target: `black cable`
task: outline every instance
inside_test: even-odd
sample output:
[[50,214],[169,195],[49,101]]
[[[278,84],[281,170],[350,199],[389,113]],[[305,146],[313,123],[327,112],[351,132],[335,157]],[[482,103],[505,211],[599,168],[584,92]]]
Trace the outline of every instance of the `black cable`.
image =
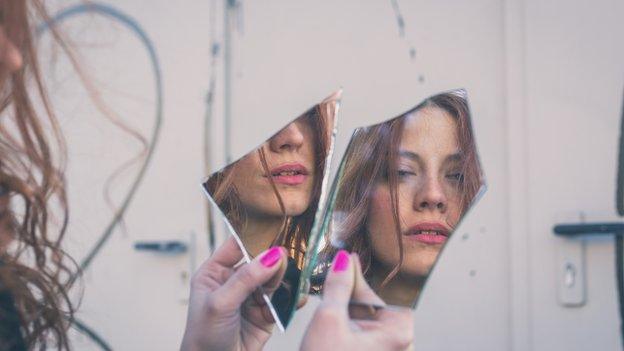
[[103,350],[108,351],[112,351],[112,349],[105,340],[101,338],[98,334],[85,324],[79,320],[74,318],[71,322],[72,322],[72,327],[83,334],[88,337],[99,346]]

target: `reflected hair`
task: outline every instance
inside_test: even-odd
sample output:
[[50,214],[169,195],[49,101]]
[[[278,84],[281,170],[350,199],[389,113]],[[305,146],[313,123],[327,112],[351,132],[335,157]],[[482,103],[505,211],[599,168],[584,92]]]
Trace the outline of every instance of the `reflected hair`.
[[[320,196],[325,164],[330,141],[329,128],[331,124],[333,112],[332,105],[336,100],[326,100],[315,106],[298,118],[305,118],[306,122],[311,126],[314,133],[315,172],[314,183],[309,206],[300,216],[287,216],[282,197],[272,177],[267,178],[279,204],[283,217],[281,229],[276,234],[271,246],[283,246],[301,269],[306,250],[306,246],[313,223]],[[246,224],[247,214],[238,194],[240,190],[233,184],[233,175],[236,171],[237,161],[211,176],[205,184],[205,187],[237,233],[240,233]],[[270,173],[263,145],[257,151],[264,173]]]
[[343,175],[340,180],[333,214],[342,216],[337,220],[326,234],[328,243],[321,253],[321,262],[331,262],[338,249],[344,249],[359,254],[365,278],[370,279],[370,271],[373,255],[368,235],[364,235],[367,231],[367,221],[371,198],[378,182],[387,182],[390,190],[390,199],[394,226],[393,230],[399,246],[399,262],[388,274],[380,285],[382,288],[397,275],[404,261],[402,235],[401,231],[398,200],[398,156],[405,117],[426,108],[439,108],[454,118],[457,124],[457,133],[461,159],[461,178],[458,185],[461,194],[460,205],[463,216],[481,187],[483,177],[479,164],[472,129],[469,110],[464,90],[440,93],[427,99],[410,111],[390,121],[357,130],[345,154]]

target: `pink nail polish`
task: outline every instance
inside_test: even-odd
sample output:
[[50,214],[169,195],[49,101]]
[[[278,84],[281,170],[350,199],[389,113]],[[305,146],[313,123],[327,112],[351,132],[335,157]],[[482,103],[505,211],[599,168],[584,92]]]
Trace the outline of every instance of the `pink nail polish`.
[[333,269],[334,272],[342,272],[348,269],[349,266],[350,256],[348,252],[344,250],[340,250],[337,254],[334,260]]
[[277,246],[270,249],[264,254],[260,260],[261,264],[266,267],[271,267],[273,266],[281,259],[282,251],[280,247]]

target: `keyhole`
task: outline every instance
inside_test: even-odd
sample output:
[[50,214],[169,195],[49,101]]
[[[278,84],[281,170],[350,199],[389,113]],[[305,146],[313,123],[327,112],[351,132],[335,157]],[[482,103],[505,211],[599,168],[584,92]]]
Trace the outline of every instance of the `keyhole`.
[[576,277],[576,270],[573,264],[569,263],[566,263],[565,268],[564,283],[566,287],[570,289],[571,288],[575,285]]

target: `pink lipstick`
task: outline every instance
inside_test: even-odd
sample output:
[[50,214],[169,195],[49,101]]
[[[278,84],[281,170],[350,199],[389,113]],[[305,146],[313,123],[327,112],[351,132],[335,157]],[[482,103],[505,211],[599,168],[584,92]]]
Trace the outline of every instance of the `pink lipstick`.
[[283,164],[270,170],[271,176],[276,183],[286,185],[299,185],[305,182],[308,176],[308,171],[306,167],[298,163],[286,163],[288,164]]
[[414,240],[418,242],[430,245],[438,245],[442,244],[446,242],[450,234],[450,229],[446,226],[441,223],[437,222],[421,222],[411,227],[404,232],[404,237],[405,236],[410,240]]

